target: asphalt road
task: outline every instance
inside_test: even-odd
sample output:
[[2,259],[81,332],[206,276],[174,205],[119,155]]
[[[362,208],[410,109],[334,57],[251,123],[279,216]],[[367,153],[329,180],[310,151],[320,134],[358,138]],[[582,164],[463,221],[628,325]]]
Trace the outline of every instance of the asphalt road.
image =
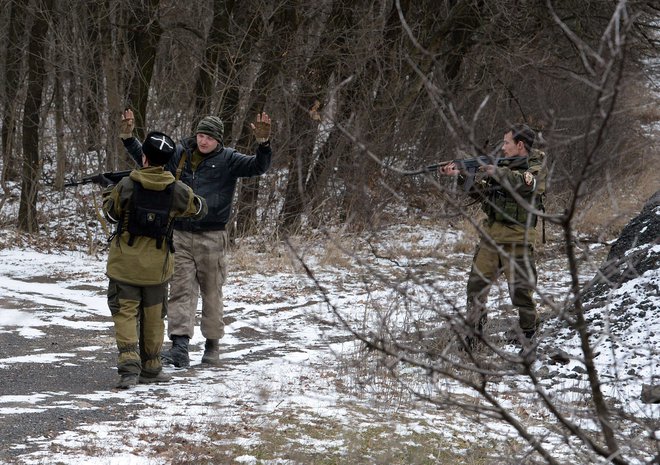
[[[4,359],[44,353],[72,353],[77,355],[57,362],[41,363],[22,361],[0,365],[0,396],[20,396],[13,402],[3,402],[0,406],[0,461],[11,463],[16,456],[31,452],[30,444],[24,441],[29,437],[40,437],[51,438],[64,431],[72,429],[82,424],[131,419],[133,415],[140,407],[139,403],[119,405],[111,399],[77,400],[76,395],[83,395],[113,389],[117,380],[115,365],[116,355],[112,335],[105,331],[78,330],[54,325],[49,327],[47,337],[27,339],[12,332],[0,332],[0,345]],[[92,351],[81,356],[80,346],[102,346],[101,350]],[[27,396],[42,395],[42,400],[32,406]],[[7,412],[13,408],[22,409],[19,414]]]

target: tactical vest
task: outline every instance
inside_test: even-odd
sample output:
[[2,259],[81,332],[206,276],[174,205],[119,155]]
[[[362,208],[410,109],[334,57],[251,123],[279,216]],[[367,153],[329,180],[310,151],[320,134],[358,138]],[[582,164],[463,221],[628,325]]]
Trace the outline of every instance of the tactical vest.
[[[528,218],[530,213],[514,199],[510,192],[505,189],[491,178],[488,179],[487,201],[482,203],[482,207],[488,216],[488,220],[491,224],[496,221],[501,223],[510,224],[517,224],[523,226],[527,225]],[[522,196],[525,200],[527,204],[532,204],[535,209],[544,211],[543,200],[544,194],[539,195],[531,191],[529,194]],[[530,163],[525,163],[524,165],[510,166],[511,171],[524,172],[528,170]],[[537,216],[532,214],[529,224],[532,228],[536,227]]]
[[[507,190],[496,184],[489,190],[488,200],[483,203],[483,209],[486,213],[490,222],[499,222],[507,224],[518,224],[523,226],[527,225],[528,216],[532,215],[529,225],[534,228],[537,223],[537,216],[530,213],[514,199],[512,195]],[[535,209],[544,211],[543,202],[543,195],[532,193],[522,196],[525,201],[532,204]]]
[[[131,200],[122,220],[117,224],[120,229],[122,224],[126,224],[126,230],[130,233],[128,245],[133,246],[135,236],[144,236],[156,239],[156,245],[159,250],[166,239],[171,252],[174,252],[172,237],[173,230],[170,215],[174,198],[174,183],[169,184],[163,191],[145,189],[140,182],[134,182]],[[119,229],[117,235],[122,234]]]

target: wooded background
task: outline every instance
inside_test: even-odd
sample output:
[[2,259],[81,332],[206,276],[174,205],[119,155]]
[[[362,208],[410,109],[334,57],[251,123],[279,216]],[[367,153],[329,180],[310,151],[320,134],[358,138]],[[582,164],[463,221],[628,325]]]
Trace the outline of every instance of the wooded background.
[[[225,144],[248,154],[255,150],[248,123],[262,110],[273,117],[274,166],[267,176],[242,181],[235,210],[234,235],[250,234],[257,225],[269,225],[278,234],[341,223],[359,228],[378,223],[390,206],[422,203],[426,179],[402,176],[400,169],[416,169],[426,164],[494,148],[509,123],[525,122],[541,132],[552,164],[551,188],[557,200],[570,191],[572,174],[584,169],[585,155],[600,152],[589,190],[595,196],[605,180],[641,168],[646,142],[642,123],[655,120],[649,74],[658,52],[658,3],[651,0],[491,0],[304,0],[258,1],[211,0],[184,2],[165,0],[21,0],[0,1],[0,33],[6,46],[0,53],[2,128],[2,188],[7,196],[13,183],[20,183],[21,201],[16,226],[25,232],[39,232],[38,192],[47,184],[61,189],[68,178],[133,167],[117,135],[121,111],[128,106],[135,111],[138,138],[150,130],[162,130],[177,139],[191,134],[198,120],[206,114],[219,115],[225,123]],[[626,34],[606,33],[625,24]]]

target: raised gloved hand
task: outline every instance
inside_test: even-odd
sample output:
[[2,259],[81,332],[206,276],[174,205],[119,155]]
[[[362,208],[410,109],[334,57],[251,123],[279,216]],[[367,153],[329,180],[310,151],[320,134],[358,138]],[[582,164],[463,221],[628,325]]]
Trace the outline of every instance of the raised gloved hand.
[[120,124],[119,135],[121,139],[127,139],[133,137],[134,124],[134,115],[131,109],[127,108],[122,114],[122,118]]
[[269,141],[271,132],[271,119],[265,112],[261,112],[263,113],[257,115],[255,123],[251,123],[251,127],[255,136],[257,142],[261,144]]
[[102,174],[99,174],[92,177],[92,181],[97,184],[105,188],[107,187],[115,184],[112,180]]

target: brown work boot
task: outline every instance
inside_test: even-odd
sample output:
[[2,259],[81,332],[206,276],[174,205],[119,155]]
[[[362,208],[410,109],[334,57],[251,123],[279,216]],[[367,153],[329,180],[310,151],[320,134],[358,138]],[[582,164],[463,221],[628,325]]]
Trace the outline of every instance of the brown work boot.
[[220,364],[219,354],[220,356],[219,339],[207,339],[205,345],[205,350],[201,362],[207,364],[216,366]]

